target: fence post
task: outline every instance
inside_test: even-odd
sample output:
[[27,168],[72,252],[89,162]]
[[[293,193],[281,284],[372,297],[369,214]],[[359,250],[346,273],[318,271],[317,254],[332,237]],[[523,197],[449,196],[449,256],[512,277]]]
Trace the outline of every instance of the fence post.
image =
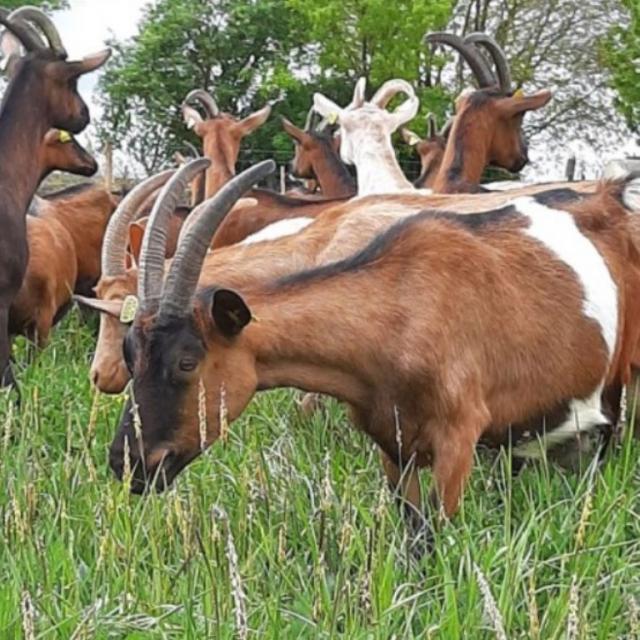
[[286,190],[286,169],[284,165],[280,165],[280,188],[281,194],[284,194]]

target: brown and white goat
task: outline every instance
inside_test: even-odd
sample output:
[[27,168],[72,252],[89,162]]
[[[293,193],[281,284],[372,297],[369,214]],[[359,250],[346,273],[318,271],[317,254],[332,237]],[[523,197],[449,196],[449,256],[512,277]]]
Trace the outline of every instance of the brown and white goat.
[[[13,379],[9,365],[10,343],[8,328],[9,310],[20,288],[27,268],[28,256],[25,215],[29,204],[43,176],[40,166],[33,161],[48,130],[54,127],[77,133],[83,130],[89,122],[89,110],[77,92],[78,77],[102,66],[110,55],[109,48],[79,61],[66,61],[67,54],[50,20],[39,11],[29,8],[29,15],[21,14],[24,20],[9,21],[9,13],[0,9],[0,24],[18,38],[28,53],[13,65],[12,76],[0,106],[0,384],[12,383]],[[46,45],[31,25],[34,21],[49,40]]]
[[[148,243],[139,279],[140,309],[123,345],[125,357],[133,376],[132,397],[127,403],[110,454],[110,463],[118,478],[131,468],[131,490],[164,489],[180,471],[219,437],[221,417],[238,418],[257,390],[292,387],[329,394],[351,404],[356,422],[382,449],[388,478],[397,485],[404,469],[403,493],[416,509],[422,508],[416,469],[431,466],[434,478],[433,503],[449,518],[455,513],[472,466],[475,446],[482,438],[494,443],[525,436],[515,425],[544,424],[544,415],[557,414],[557,423],[546,425],[546,437],[557,442],[608,422],[600,399],[603,388],[628,373],[631,351],[637,342],[640,259],[629,237],[627,207],[640,211],[640,181],[604,184],[595,196],[573,198],[562,192],[521,198],[499,209],[462,217],[458,211],[425,211],[398,221],[360,251],[342,260],[235,290],[234,281],[220,278],[211,286],[197,291],[199,270],[208,249],[206,239],[195,237],[179,248],[163,287],[160,254]],[[209,206],[211,231],[232,200],[262,174],[258,167],[237,178]]]
[[[209,198],[217,192],[222,185],[235,175],[235,167],[242,139],[264,124],[271,112],[271,107],[268,105],[240,120],[226,113],[221,112],[214,98],[207,92],[201,89],[197,89],[190,92],[185,99],[182,106],[183,118],[188,128],[192,129],[202,141],[204,156],[211,160],[211,165],[205,176],[204,198]],[[191,104],[199,104],[205,113],[204,118]]]
[[327,198],[348,198],[356,195],[356,185],[350,173],[339,157],[339,153],[335,138],[329,129],[317,130],[314,126],[314,112],[310,110],[304,129],[300,129],[284,117],[282,119],[283,128],[295,143],[295,154],[290,166],[292,175],[304,179],[313,179],[318,182],[323,196]]
[[[461,212],[466,213],[500,207],[517,195],[530,194],[551,189],[555,185],[540,185],[508,193],[478,194],[465,196],[439,195],[425,196],[416,191],[403,195],[372,196],[328,208],[295,234],[291,228],[273,229],[281,224],[293,226],[299,219],[285,220],[265,228],[239,244],[220,246],[206,258],[201,277],[203,286],[212,283],[218,273],[240,273],[252,280],[274,277],[343,257],[363,247],[373,237],[388,227],[401,216],[408,216],[427,208],[450,208],[454,206]],[[120,393],[128,381],[129,375],[123,359],[121,345],[127,328],[119,319],[124,299],[136,293],[137,267],[127,264],[125,247],[133,229],[128,222],[135,217],[135,191],[120,204],[110,223],[103,247],[103,276],[96,288],[97,300],[80,301],[102,312],[99,336],[91,369],[91,379],[100,390],[107,393]],[[167,179],[166,172],[139,185],[138,202],[144,201],[145,193],[153,191],[158,180]],[[594,190],[596,184],[576,185],[575,193]],[[223,229],[227,220],[239,212],[236,205],[218,229]]]

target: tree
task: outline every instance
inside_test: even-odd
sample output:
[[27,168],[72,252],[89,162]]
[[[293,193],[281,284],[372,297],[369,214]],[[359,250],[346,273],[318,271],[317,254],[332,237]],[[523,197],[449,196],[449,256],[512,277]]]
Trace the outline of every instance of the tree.
[[617,93],[616,104],[631,129],[636,132],[640,132],[640,3],[636,0],[621,0],[629,12],[629,19],[613,27],[601,50],[603,60],[612,71],[611,85]]
[[46,11],[49,11],[68,7],[68,0],[29,0],[29,2],[25,2],[24,0],[2,0],[0,6],[11,10],[27,4],[41,8]]
[[546,108],[526,117],[525,128],[533,154],[538,156],[538,177],[543,170],[547,177],[560,177],[570,147],[591,148],[593,154],[591,172],[594,176],[603,157],[618,148],[628,134],[623,122],[617,115],[612,93],[609,89],[610,78],[602,63],[600,45],[617,25],[625,24],[625,13],[622,2],[633,3],[638,0],[465,0],[456,6],[451,27],[460,34],[483,29],[492,34],[504,48],[511,65],[515,84],[530,91],[551,87],[555,96]]
[[[292,143],[280,128],[280,113],[301,124],[311,106],[313,91],[323,91],[339,102],[348,103],[358,74],[365,74],[375,86],[390,77],[404,77],[414,82],[423,95],[425,112],[429,107],[442,114],[449,98],[430,81],[427,53],[420,41],[427,28],[446,24],[449,0],[417,0],[387,3],[392,16],[383,19],[385,9],[381,0],[367,0],[361,13],[357,3],[324,3],[319,9],[321,19],[305,4],[287,0],[160,0],[145,10],[140,26],[140,35],[128,43],[113,43],[116,53],[100,82],[104,116],[99,126],[99,136],[126,150],[148,173],[164,163],[189,135],[182,122],[179,105],[189,90],[199,87],[212,91],[222,109],[241,116],[270,100],[276,103],[270,122],[244,141],[239,164],[274,155],[282,163],[291,157]],[[332,16],[359,25],[347,42],[348,28],[330,28]],[[353,50],[364,65],[351,67]],[[390,18],[399,26],[390,25]]]

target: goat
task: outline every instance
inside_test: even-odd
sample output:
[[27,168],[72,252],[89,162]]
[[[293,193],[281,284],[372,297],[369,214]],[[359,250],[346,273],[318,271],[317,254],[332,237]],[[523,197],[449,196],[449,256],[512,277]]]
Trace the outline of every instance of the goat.
[[[11,335],[24,334],[41,348],[47,344],[51,327],[60,318],[70,302],[72,291],[85,292],[93,286],[100,275],[99,250],[108,218],[116,206],[110,194],[103,189],[93,187],[76,192],[72,190],[67,199],[62,195],[46,203],[37,217],[27,216],[27,237],[29,252],[28,266],[20,289],[10,308],[9,329]],[[68,133],[52,130],[45,137],[39,157],[43,167],[89,176],[97,172],[97,164],[90,154]]]
[[89,56],[80,61],[66,61],[67,55],[52,24],[43,13],[31,8],[25,19],[37,24],[48,39],[47,47],[28,22],[20,20],[10,21],[6,10],[0,11],[0,23],[19,40],[28,52],[23,59],[18,60],[0,106],[0,233],[0,384],[13,384],[10,363],[10,343],[8,329],[9,310],[21,286],[28,260],[25,213],[42,177],[41,167],[32,161],[48,130],[55,127],[78,134],[89,124],[89,111],[76,89],[77,78],[104,65],[110,54],[110,48]]
[[495,444],[511,440],[518,445],[533,422],[550,441],[559,443],[578,430],[591,430],[609,421],[601,401],[601,391],[628,373],[631,351],[637,343],[640,282],[640,259],[628,232],[629,209],[640,212],[640,180],[603,184],[595,196],[575,197],[564,191],[516,199],[508,206],[463,217],[458,211],[428,210],[399,220],[360,251],[339,261],[236,289],[234,282],[219,278],[211,286],[198,289],[198,275],[207,250],[207,237],[237,197],[265,172],[260,165],[234,179],[207,206],[208,221],[179,247],[164,285],[159,248],[147,243],[138,280],[140,307],[124,343],[124,355],[133,377],[132,396],[127,402],[110,450],[110,464],[118,479],[130,468],[131,490],[139,494],[154,486],[160,492],[219,436],[221,417],[238,418],[256,391],[288,386],[328,394],[349,403],[356,423],[381,448],[386,475],[416,510],[422,510],[417,470],[430,465],[435,480],[431,500],[436,512],[453,517],[472,467],[475,445],[483,439]]
[[[325,96],[318,93],[314,94],[314,109],[330,122],[338,124],[340,133],[340,154],[344,162],[355,165],[356,170],[359,196],[409,190],[413,190],[413,186],[405,177],[397,162],[391,141],[392,133],[415,117],[419,106],[419,102],[411,85],[403,80],[398,79],[388,81],[380,88],[368,103],[365,99],[366,78],[361,78],[356,84],[352,101],[347,107],[342,108]],[[408,99],[392,112],[388,112],[385,108],[392,98],[400,92],[406,93]]]
[[[213,96],[201,88],[189,92],[182,105],[183,118],[188,128],[192,129],[202,140],[204,156],[211,160],[211,165],[206,175],[204,192],[205,198],[211,198],[235,173],[235,167],[242,139],[262,125],[270,115],[271,107],[268,105],[241,120],[221,112]],[[190,105],[196,103],[204,109],[205,119]]]
[[[477,190],[484,169],[489,163],[518,173],[528,161],[527,146],[522,133],[522,116],[528,111],[540,109],[551,100],[551,91],[543,90],[527,97],[520,90],[512,92],[509,67],[504,53],[493,38],[483,33],[472,33],[464,39],[449,33],[430,33],[425,38],[427,43],[448,45],[457,50],[472,69],[480,87],[477,91],[463,92],[456,101],[455,115],[440,168],[432,182],[433,191],[437,193],[457,193]],[[497,77],[493,75],[484,58],[475,47],[476,43],[488,48],[497,70]]]
[[427,135],[425,139],[421,139],[417,134],[406,128],[401,129],[402,138],[407,145],[414,147],[420,158],[421,164],[421,171],[419,176],[413,183],[417,189],[431,189],[441,165],[443,159],[448,137],[453,120],[450,118],[442,129],[438,130],[434,114],[429,113],[427,117]]
[[[205,284],[222,270],[232,273],[240,272],[252,278],[266,278],[337,259],[363,247],[369,239],[389,226],[401,215],[411,215],[427,207],[438,208],[456,206],[459,211],[466,213],[500,207],[517,195],[528,195],[552,189],[555,185],[539,185],[509,193],[475,194],[464,197],[451,195],[423,196],[417,192],[402,195],[372,196],[330,207],[312,221],[301,218],[281,221],[245,239],[241,245],[220,246],[207,257],[201,278]],[[120,205],[110,222],[103,247],[103,276],[96,288],[97,300],[77,300],[101,312],[100,331],[91,370],[92,381],[104,393],[120,393],[130,378],[122,356],[121,344],[127,327],[119,320],[124,300],[136,293],[137,267],[127,268],[125,247],[132,228],[129,223],[135,215],[135,204],[131,204],[137,193],[132,193]],[[168,174],[159,174],[137,187],[143,195],[153,190],[154,182]],[[576,192],[593,190],[595,183],[576,184]],[[282,224],[289,225],[286,229],[278,228],[278,235],[265,233]],[[195,211],[187,220],[197,220],[199,212]],[[239,211],[236,205],[227,217],[231,217]]]
[[314,128],[314,113],[312,109],[308,114],[304,130],[300,129],[284,117],[282,119],[283,128],[295,143],[295,155],[290,168],[292,174],[296,177],[304,179],[315,179],[319,184],[323,196],[327,198],[349,198],[356,194],[356,188],[353,178],[341,160],[334,143],[335,139],[331,132],[326,129],[319,131]]

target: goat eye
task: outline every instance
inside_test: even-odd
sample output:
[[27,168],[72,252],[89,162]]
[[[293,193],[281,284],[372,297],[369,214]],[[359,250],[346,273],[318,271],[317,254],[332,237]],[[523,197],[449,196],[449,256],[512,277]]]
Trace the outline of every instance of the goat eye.
[[195,370],[198,364],[196,359],[189,357],[184,357],[179,362],[179,369],[183,372],[191,372]]

